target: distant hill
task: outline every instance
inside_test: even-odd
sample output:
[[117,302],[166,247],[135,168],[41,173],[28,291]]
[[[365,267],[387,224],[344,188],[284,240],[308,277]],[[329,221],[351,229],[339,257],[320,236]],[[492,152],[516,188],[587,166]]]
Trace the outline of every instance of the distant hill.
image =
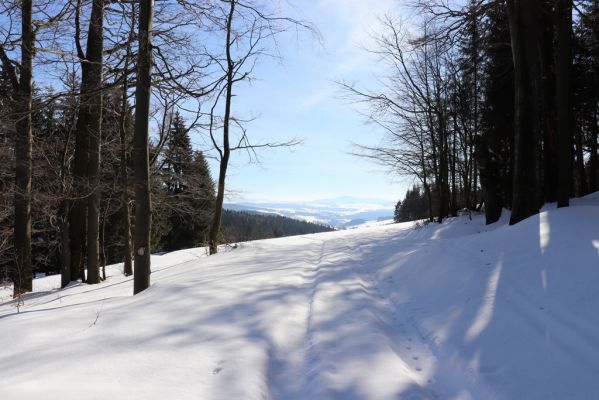
[[248,211],[237,211],[225,209],[223,213],[222,226],[223,235],[226,242],[237,242],[281,237],[314,233],[333,231],[334,229],[328,226],[323,225],[272,214],[264,214]]
[[390,200],[380,199],[369,199],[344,196],[336,198],[302,202],[275,202],[259,201],[238,202],[225,204],[225,208],[238,211],[250,211],[265,214],[274,214],[335,227],[341,229],[350,227],[373,221],[388,219],[393,217],[395,202]]

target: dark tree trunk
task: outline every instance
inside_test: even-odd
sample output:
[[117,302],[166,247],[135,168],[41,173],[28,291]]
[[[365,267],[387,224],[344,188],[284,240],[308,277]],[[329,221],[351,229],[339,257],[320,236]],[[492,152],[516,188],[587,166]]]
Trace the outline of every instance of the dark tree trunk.
[[541,118],[542,156],[542,191],[542,199],[547,202],[555,202],[557,198],[558,172],[558,137],[556,112],[557,114],[556,89],[556,49],[554,45],[556,23],[551,15],[555,16],[552,10],[553,1],[548,2],[544,0],[541,4],[541,42],[539,46],[541,53],[539,58],[541,63],[541,85],[540,90]]
[[590,150],[590,161],[589,184],[589,188],[590,192],[593,192],[599,190],[599,171],[598,148],[597,142],[598,138],[598,130],[599,130],[597,118],[597,110],[593,110],[593,115],[591,131]]
[[454,129],[452,137],[451,167],[451,216],[456,217],[457,215],[458,208],[457,199],[456,171],[456,137],[458,128],[457,125],[457,118],[454,113],[453,119],[454,125]]
[[123,222],[123,236],[124,252],[123,257],[124,265],[123,272],[125,276],[129,276],[133,274],[132,262],[131,223],[129,200],[129,180],[127,168],[127,134],[129,127],[127,122],[128,104],[127,100],[128,84],[128,77],[127,72],[129,65],[131,46],[130,44],[134,37],[135,15],[135,7],[133,6],[131,10],[131,30],[129,34],[124,66],[121,111],[119,128],[120,130],[120,169],[121,179],[122,201],[121,205]]
[[541,10],[539,0],[530,0],[524,1],[508,0],[508,11],[514,63],[515,93],[515,119],[513,188],[512,211],[510,224],[514,224],[537,213],[540,207],[539,173],[540,161],[540,102],[541,77],[540,64],[540,31],[538,18]]
[[481,182],[482,196],[485,206],[485,210],[486,224],[491,224],[499,220],[503,205],[501,172],[498,164],[499,160],[495,154],[490,148],[485,136],[478,136],[475,143],[476,147],[475,154],[477,158],[477,163]]
[[81,81],[79,107],[75,131],[75,144],[73,174],[74,182],[74,198],[70,207],[69,224],[69,229],[71,252],[70,250],[71,260],[70,264],[71,272],[70,281],[85,280],[84,261],[86,230],[87,223],[86,215],[87,209],[85,200],[89,190],[85,181],[87,170],[89,136],[87,130],[89,114],[88,105],[90,101],[89,96],[90,65],[86,60],[80,45],[80,22],[81,0],[78,0],[75,11],[75,42],[81,65]]
[[140,0],[139,33],[139,51],[137,65],[136,103],[134,138],[135,202],[135,217],[134,244],[135,248],[134,265],[134,295],[150,287],[150,264],[151,204],[149,178],[149,114],[151,90],[152,50],[152,27],[154,0]]
[[220,162],[219,175],[213,220],[211,226],[209,234],[209,250],[210,254],[217,254],[218,242],[221,224],[223,200],[224,202],[225,180],[230,154],[229,131],[231,112],[232,91],[234,82],[234,64],[231,55],[231,49],[232,22],[236,3],[234,0],[230,2],[230,11],[227,19],[226,34],[227,77],[226,85],[225,106],[225,112],[223,122],[223,148],[220,157]]
[[[449,175],[448,154],[448,149],[447,130],[445,124],[445,115],[440,112],[438,116],[439,121],[440,145],[439,163],[440,173],[440,183],[439,188],[441,192],[440,197],[439,213],[437,221],[439,224],[449,213],[449,199],[450,201],[448,179]],[[438,101],[438,107],[441,107],[441,103]]]
[[32,0],[23,0],[21,4],[22,16],[22,34],[20,74],[18,82],[16,109],[18,119],[16,125],[17,133],[15,155],[16,160],[15,179],[16,186],[14,199],[15,213],[14,238],[16,271],[14,277],[14,293],[15,297],[23,293],[32,291],[32,281],[33,277],[31,253],[31,195],[32,173],[32,119],[31,115],[32,101],[32,62],[34,54],[34,34],[32,28]]
[[99,231],[100,197],[99,182],[100,154],[102,111],[102,75],[104,0],[93,0],[87,43],[87,61],[89,65],[89,87],[90,93],[89,102],[86,106],[89,112],[87,119],[88,151],[89,151],[87,167],[87,172],[90,191],[87,202],[87,283],[95,284],[100,282],[99,253]]
[[577,196],[580,197],[588,194],[588,188],[587,184],[586,173],[584,163],[583,146],[584,146],[581,129],[577,128],[575,131],[575,140],[576,168]]
[[61,289],[67,286],[71,279],[71,263],[70,244],[69,235],[68,200],[64,199],[61,203],[60,216],[61,223],[60,227],[61,241]]
[[572,178],[572,133],[571,129],[573,125],[572,110],[572,80],[571,76],[572,64],[572,49],[571,40],[572,18],[572,5],[571,0],[557,0],[555,12],[556,46],[557,59],[556,66],[556,101],[558,136],[557,134],[558,168],[557,195],[558,207],[564,207],[569,205],[570,189]]
[[428,215],[428,219],[431,224],[434,220],[433,206],[432,201],[432,197],[429,183],[428,182],[428,176],[426,162],[426,153],[423,142],[420,140],[420,159],[422,172],[423,176],[422,181],[423,181],[423,185],[427,200]]
[[[86,188],[83,180],[85,175],[85,168],[87,161],[87,137],[84,136],[85,114],[80,111],[77,122],[75,145],[74,164],[73,169],[75,198],[70,208],[69,224],[70,244],[71,247],[70,252],[71,259],[70,264],[71,275],[70,280],[74,281],[85,278],[82,274],[84,248],[85,244],[84,240],[86,231],[86,209],[83,197],[86,192]],[[84,96],[82,96],[80,101],[84,101]],[[84,106],[81,103],[80,108]]]

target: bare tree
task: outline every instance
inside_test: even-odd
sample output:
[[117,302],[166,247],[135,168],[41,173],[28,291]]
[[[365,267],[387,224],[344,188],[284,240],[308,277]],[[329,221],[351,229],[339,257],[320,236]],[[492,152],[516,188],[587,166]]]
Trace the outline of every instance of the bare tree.
[[137,61],[136,106],[135,119],[134,146],[135,192],[135,224],[134,247],[135,251],[134,288],[134,295],[150,287],[150,245],[151,223],[151,202],[150,197],[148,140],[149,134],[149,116],[151,89],[152,51],[152,28],[154,0],[140,0],[140,7],[138,36],[139,44],[139,51]]
[[[216,201],[213,219],[209,235],[209,254],[216,254],[218,246],[222,215],[222,208],[225,192],[225,183],[231,152],[238,150],[248,151],[252,156],[258,148],[290,147],[299,143],[296,139],[284,142],[256,144],[250,142],[242,118],[235,116],[232,109],[232,100],[234,96],[234,88],[239,82],[250,80],[258,57],[270,55],[266,46],[268,42],[272,43],[276,36],[285,30],[288,25],[305,28],[316,33],[312,27],[305,23],[286,17],[281,17],[264,10],[250,1],[226,0],[224,6],[212,11],[212,19],[218,30],[225,33],[224,55],[210,55],[211,62],[218,66],[223,73],[222,77],[216,80],[213,89],[216,94],[214,102],[210,111],[208,128],[211,141],[218,154],[219,166]],[[220,119],[216,114],[216,110],[222,100],[225,114]],[[234,128],[240,132],[235,140],[232,135]],[[223,135],[218,140],[216,134],[218,127]]]

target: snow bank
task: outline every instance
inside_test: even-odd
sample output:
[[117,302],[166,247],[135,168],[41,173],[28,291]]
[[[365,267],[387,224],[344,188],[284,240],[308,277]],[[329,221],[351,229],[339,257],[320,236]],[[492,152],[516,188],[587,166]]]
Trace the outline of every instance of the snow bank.
[[456,218],[440,225],[380,224],[359,229],[243,243],[216,256],[206,257],[204,249],[193,249],[153,257],[152,287],[133,298],[131,279],[120,276],[120,265],[110,267],[108,281],[92,286],[77,284],[58,291],[59,277],[35,279],[35,290],[18,310],[4,290],[0,311],[0,379],[3,399],[399,399],[595,399],[599,393],[599,205],[599,193],[574,201],[572,207],[560,209],[548,205],[540,214],[511,227],[506,225],[507,212],[499,223],[486,227],[482,216]]

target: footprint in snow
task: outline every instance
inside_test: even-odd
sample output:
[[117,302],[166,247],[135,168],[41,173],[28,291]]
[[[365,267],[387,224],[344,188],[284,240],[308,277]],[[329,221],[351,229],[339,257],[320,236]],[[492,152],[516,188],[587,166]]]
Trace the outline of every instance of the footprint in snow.
[[218,366],[212,372],[213,375],[219,374],[222,371],[223,367],[222,367],[225,363],[227,361],[223,360],[219,360],[217,364]]

